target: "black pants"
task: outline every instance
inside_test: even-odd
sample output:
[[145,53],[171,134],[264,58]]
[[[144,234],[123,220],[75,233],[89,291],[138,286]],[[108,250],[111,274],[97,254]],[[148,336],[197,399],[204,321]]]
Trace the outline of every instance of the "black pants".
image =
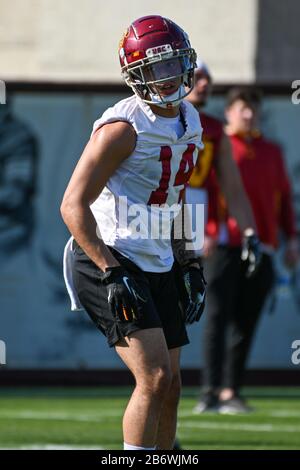
[[262,262],[256,275],[250,279],[246,278],[244,268],[240,260],[240,248],[218,247],[214,255],[204,262],[205,274],[208,282],[207,305],[205,315],[206,319],[204,337],[204,365],[203,369],[204,381],[204,386],[207,391],[222,387],[231,388],[238,392],[243,380],[243,374],[255,331],[264,303],[273,283],[274,275],[271,257],[264,254]]

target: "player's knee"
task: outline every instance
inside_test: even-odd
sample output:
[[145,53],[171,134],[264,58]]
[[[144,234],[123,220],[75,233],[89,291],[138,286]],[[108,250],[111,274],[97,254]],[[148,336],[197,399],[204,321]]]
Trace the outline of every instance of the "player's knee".
[[172,379],[172,375],[170,367],[168,365],[164,365],[164,366],[159,367],[154,371],[152,379],[152,390],[157,396],[164,397],[171,385]]
[[165,396],[170,388],[172,381],[172,375],[170,367],[166,364],[153,368],[150,373],[144,376],[143,380],[141,380],[139,385],[143,388],[145,393],[155,396],[160,399],[164,399]]

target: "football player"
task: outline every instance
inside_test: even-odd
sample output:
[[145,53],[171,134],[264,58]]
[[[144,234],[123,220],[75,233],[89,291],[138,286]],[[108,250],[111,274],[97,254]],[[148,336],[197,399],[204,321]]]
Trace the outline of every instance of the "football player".
[[[181,384],[179,365],[181,347],[188,343],[185,321],[179,308],[178,295],[174,279],[173,265],[174,259],[171,243],[171,230],[162,229],[160,223],[161,214],[171,224],[176,214],[173,208],[174,204],[180,209],[186,185],[202,145],[201,138],[202,131],[198,113],[190,103],[183,101],[192,88],[196,55],[185,32],[171,20],[158,16],[147,16],[134,21],[123,35],[119,45],[119,53],[122,75],[135,94],[111,107],[95,122],[91,137],[76,167],[66,190],[61,207],[62,216],[72,235],[69,246],[74,258],[68,285],[74,287],[73,294],[77,299],[134,376],[136,385],[125,412],[123,420],[124,450],[173,449]],[[205,297],[205,284],[199,263],[191,256],[182,264],[190,300],[186,311],[188,323],[200,319]],[[137,207],[146,215],[141,221],[138,235],[136,220],[130,219]],[[154,221],[154,231],[159,228],[159,236],[152,236],[147,229],[148,220]]]

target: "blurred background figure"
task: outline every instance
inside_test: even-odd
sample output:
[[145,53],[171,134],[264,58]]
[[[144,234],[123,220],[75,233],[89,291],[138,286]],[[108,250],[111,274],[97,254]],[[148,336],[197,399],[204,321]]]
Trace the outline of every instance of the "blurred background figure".
[[243,380],[243,375],[253,338],[264,303],[274,281],[274,276],[272,256],[278,247],[280,229],[285,233],[286,245],[284,259],[288,268],[295,268],[299,259],[299,248],[296,236],[295,216],[292,205],[290,185],[280,148],[263,137],[257,128],[260,99],[259,93],[254,89],[246,87],[232,88],[228,95],[226,109],[227,126],[224,128],[230,140],[234,159],[237,164],[254,213],[259,237],[262,243],[263,258],[257,273],[248,278],[240,258],[243,249],[241,233],[236,221],[227,210],[225,200],[216,183],[209,188],[208,199],[211,206],[207,228],[207,246],[216,248],[206,251],[205,271],[208,282],[208,292],[204,341],[204,382],[203,395],[195,410],[199,413],[217,408],[221,413],[242,413],[250,410],[240,397],[239,393]]
[[10,109],[9,104],[0,105],[0,261],[2,266],[7,261],[11,261],[11,255],[28,245],[32,237],[35,221],[35,214],[33,203],[36,192],[38,155],[37,152],[37,142],[35,137],[29,127],[15,116]]
[[[208,191],[212,193],[217,181],[220,186],[225,197],[230,211],[237,220],[244,239],[245,243],[249,244],[250,237],[255,239],[255,222],[250,203],[244,189],[240,174],[237,166],[232,157],[231,147],[228,138],[223,130],[223,123],[218,119],[203,111],[202,109],[206,104],[212,88],[212,78],[207,66],[202,60],[198,59],[194,75],[194,88],[187,98],[199,112],[200,117],[203,130],[203,136],[204,148],[200,153],[195,167],[189,181],[189,185],[186,190],[186,200],[191,204],[205,204],[208,212],[207,217],[210,211],[216,212],[215,202],[215,198],[211,198],[208,204],[207,195]],[[213,238],[207,237],[204,248],[206,255],[213,249],[216,242]]]

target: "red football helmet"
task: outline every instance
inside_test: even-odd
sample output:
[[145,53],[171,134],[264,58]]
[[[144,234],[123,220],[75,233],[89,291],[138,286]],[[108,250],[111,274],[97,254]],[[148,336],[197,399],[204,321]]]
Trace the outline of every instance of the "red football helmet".
[[196,52],[191,48],[188,36],[182,29],[170,20],[160,16],[154,15],[140,18],[133,22],[123,35],[119,45],[119,53],[122,75],[126,82],[143,101],[165,107],[170,107],[178,105],[182,99],[186,97],[193,88],[193,77],[196,64]]

